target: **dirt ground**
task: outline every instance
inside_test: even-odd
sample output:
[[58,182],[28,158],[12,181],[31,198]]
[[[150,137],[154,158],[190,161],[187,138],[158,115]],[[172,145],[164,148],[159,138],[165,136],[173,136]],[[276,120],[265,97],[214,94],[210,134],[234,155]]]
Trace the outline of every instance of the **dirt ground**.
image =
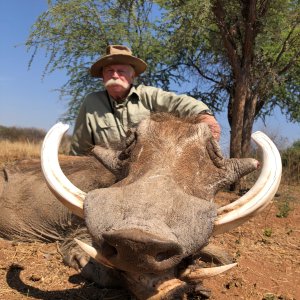
[[[279,193],[274,202],[263,213],[232,232],[212,238],[212,242],[222,247],[236,259],[239,265],[225,274],[204,281],[204,286],[212,290],[211,299],[249,299],[274,300],[281,299],[285,300],[300,299],[300,187],[281,186]],[[62,260],[55,244],[22,244],[0,240],[0,299],[16,300],[23,299],[43,299],[47,300],[60,299],[73,299],[77,300],[88,299],[130,299],[126,292],[103,289],[99,289],[92,284],[84,281],[75,271],[63,265]],[[218,195],[218,202],[225,203],[237,197],[233,194],[223,192]]]

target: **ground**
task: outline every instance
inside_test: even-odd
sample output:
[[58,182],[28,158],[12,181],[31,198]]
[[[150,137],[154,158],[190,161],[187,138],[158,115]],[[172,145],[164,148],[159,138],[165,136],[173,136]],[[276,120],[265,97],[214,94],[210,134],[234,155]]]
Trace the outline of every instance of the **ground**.
[[[212,238],[212,242],[222,247],[236,259],[238,266],[223,275],[213,278],[204,280],[204,286],[212,290],[211,299],[284,300],[300,299],[300,187],[281,186],[279,193],[272,204],[262,213],[232,232]],[[92,284],[84,281],[75,271],[63,265],[56,243],[46,245],[41,243],[25,244],[11,242],[0,240],[0,299],[18,300],[23,299],[43,299],[47,300],[60,299],[72,299],[76,300],[89,299],[131,299],[125,292],[114,290],[100,290]],[[218,202],[224,203],[236,198],[235,194],[223,192],[218,194]]]

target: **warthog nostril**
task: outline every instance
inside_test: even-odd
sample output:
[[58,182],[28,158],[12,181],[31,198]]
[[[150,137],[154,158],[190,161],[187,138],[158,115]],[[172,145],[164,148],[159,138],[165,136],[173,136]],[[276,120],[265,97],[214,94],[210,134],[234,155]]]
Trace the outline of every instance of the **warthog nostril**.
[[163,262],[161,261],[167,260],[177,254],[179,253],[177,253],[168,251],[166,252],[161,252],[156,255],[155,258],[157,262]]

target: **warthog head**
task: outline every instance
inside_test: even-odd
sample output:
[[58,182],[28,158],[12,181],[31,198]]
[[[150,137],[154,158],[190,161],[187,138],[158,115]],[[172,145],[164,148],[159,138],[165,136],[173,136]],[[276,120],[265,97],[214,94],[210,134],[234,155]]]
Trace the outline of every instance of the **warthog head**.
[[220,208],[213,203],[215,194],[226,185],[233,183],[242,176],[258,168],[259,164],[255,159],[227,159],[222,156],[219,146],[213,138],[207,125],[203,123],[195,123],[194,119],[181,120],[164,114],[142,121],[135,132],[133,143],[128,143],[126,150],[118,151],[96,147],[93,154],[114,172],[120,172],[123,178],[116,184],[108,188],[95,190],[86,194],[76,188],[63,174],[58,164],[57,151],[61,137],[67,129],[67,125],[57,124],[51,129],[45,139],[42,151],[42,167],[47,183],[59,200],[76,214],[84,218],[93,240],[93,246],[78,242],[86,252],[101,264],[122,271],[132,292],[139,298],[148,298],[159,299],[180,287],[227,270],[236,264],[212,268],[186,267],[182,269],[182,261],[186,258],[194,255],[209,242],[210,236],[225,232],[240,225],[264,208],[272,198],[279,185],[281,170],[280,157],[275,146],[263,133],[258,132],[253,135],[254,140],[262,147],[264,158],[261,174],[257,182],[249,192],[235,202]]

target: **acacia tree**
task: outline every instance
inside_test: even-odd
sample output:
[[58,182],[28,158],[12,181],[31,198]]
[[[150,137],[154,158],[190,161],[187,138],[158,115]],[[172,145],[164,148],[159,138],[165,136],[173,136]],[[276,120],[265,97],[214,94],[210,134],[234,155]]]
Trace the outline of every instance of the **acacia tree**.
[[81,0],[59,0],[50,1],[49,10],[40,16],[35,25],[27,42],[28,46],[35,50],[44,47],[49,55],[48,72],[60,68],[68,69],[69,80],[62,88],[62,94],[70,95],[69,107],[65,119],[74,119],[84,93],[99,84],[88,76],[87,69],[98,56],[100,51],[108,44],[128,44],[136,55],[147,61],[149,66],[147,72],[139,79],[144,83],[165,88],[187,86],[187,93],[206,102],[215,111],[223,111],[227,106],[228,118],[231,130],[230,157],[243,157],[247,155],[250,145],[250,137],[254,121],[258,117],[264,117],[272,112],[277,105],[290,120],[300,121],[300,31],[299,0],[192,0],[150,1],[128,0],[111,1]]
[[[249,153],[252,128],[256,118],[271,114],[277,105],[289,119],[295,121],[300,121],[300,106],[299,102],[300,94],[300,26],[299,1],[277,0],[215,0],[209,2],[210,7],[204,27],[198,25],[198,17],[203,4],[208,5],[207,1],[171,1],[165,6],[169,18],[180,21],[174,29],[171,39],[178,52],[178,60],[185,69],[198,76],[206,82],[206,93],[201,92],[199,96],[206,97],[206,102],[220,111],[227,105],[228,119],[231,129],[230,157],[245,157]],[[194,88],[194,92],[199,90],[199,85]],[[203,80],[199,83],[203,85]]]

